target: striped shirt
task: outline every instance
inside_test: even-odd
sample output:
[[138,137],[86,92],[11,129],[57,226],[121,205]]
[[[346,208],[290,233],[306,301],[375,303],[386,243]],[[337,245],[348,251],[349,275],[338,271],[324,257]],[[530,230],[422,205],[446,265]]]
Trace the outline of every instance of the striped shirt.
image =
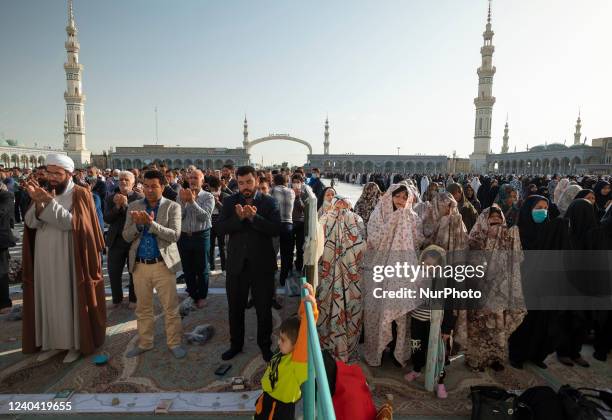
[[215,202],[212,194],[201,189],[194,202],[182,202],[180,195],[177,198],[177,203],[181,205],[182,222],[181,231],[190,233],[202,231],[212,227],[211,217]]
[[276,185],[272,190],[272,196],[277,200],[280,212],[281,223],[292,223],[292,216],[295,198],[295,194],[293,190],[283,185]]

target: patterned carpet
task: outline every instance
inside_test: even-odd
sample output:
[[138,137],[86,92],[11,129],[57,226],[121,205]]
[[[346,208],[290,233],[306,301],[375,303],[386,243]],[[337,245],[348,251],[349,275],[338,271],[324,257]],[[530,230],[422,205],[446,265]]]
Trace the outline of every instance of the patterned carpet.
[[[244,352],[231,361],[232,369],[223,377],[214,376],[214,371],[221,363],[220,354],[228,348],[229,338],[226,297],[222,294],[210,295],[205,308],[190,313],[183,321],[184,332],[191,331],[196,325],[211,324],[215,327],[215,336],[204,345],[188,345],[188,356],[182,360],[173,359],[166,346],[160,307],[156,301],[156,326],[155,349],[137,358],[129,359],[125,357],[126,351],[136,344],[136,324],[133,312],[126,308],[111,310],[108,317],[107,341],[99,352],[110,356],[109,364],[101,367],[95,366],[88,357],[69,365],[62,364],[63,354],[43,363],[37,362],[35,357],[22,355],[20,351],[21,322],[8,322],[5,317],[0,318],[0,393],[48,393],[70,388],[82,393],[107,393],[173,391],[205,392],[210,391],[231,391],[231,376],[245,376],[251,389],[257,389],[265,367],[256,344],[256,318],[254,309],[248,310],[246,316],[246,332]],[[362,367],[372,388],[377,406],[383,401],[386,394],[394,394],[395,414],[405,416],[412,415],[431,416],[468,415],[470,411],[469,398],[469,387],[478,384],[495,384],[510,389],[523,389],[536,385],[549,384],[555,386],[567,383],[577,386],[612,387],[612,361],[604,363],[591,359],[592,350],[586,346],[582,354],[592,365],[591,369],[563,367],[552,355],[547,361],[549,367],[546,371],[533,366],[526,366],[523,371],[508,367],[502,372],[475,373],[466,368],[461,357],[454,361],[447,369],[448,400],[439,400],[423,389],[423,380],[408,385],[401,379],[406,370],[395,367],[390,360],[384,360],[381,368]],[[275,332],[282,318],[296,312],[298,299],[279,297],[285,307],[280,311],[273,311]],[[222,275],[213,275],[210,287],[224,287],[224,279]],[[19,301],[19,295],[12,295],[15,300]]]

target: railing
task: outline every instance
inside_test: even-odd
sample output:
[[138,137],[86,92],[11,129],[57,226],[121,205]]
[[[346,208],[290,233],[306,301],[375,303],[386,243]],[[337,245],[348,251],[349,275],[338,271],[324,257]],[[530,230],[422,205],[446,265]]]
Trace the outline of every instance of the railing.
[[[315,418],[327,420],[336,420],[328,381],[321,351],[312,305],[310,302],[305,302],[306,321],[308,324],[308,378],[303,390],[304,398],[304,420],[314,420]],[[308,295],[307,289],[302,289],[302,296]],[[302,276],[302,285],[306,283],[306,278]]]
[[[308,325],[308,379],[303,385],[303,394],[304,420],[320,419],[329,420],[336,420],[328,382],[312,307],[310,302],[305,302],[306,321]],[[304,254],[304,269],[305,275],[302,279],[302,286],[307,280],[316,289],[318,282],[318,254],[320,247],[318,243],[319,239],[317,234],[318,230],[317,199],[310,188],[306,188],[301,195],[305,205],[304,212],[304,229],[305,233]],[[302,293],[303,297],[308,293],[305,288]]]

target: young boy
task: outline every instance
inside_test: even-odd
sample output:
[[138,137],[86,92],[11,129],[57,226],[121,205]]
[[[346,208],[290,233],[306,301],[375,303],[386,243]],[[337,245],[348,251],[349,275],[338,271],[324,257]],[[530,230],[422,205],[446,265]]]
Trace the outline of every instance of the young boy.
[[318,315],[318,311],[312,285],[307,283],[303,286],[310,292],[300,304],[299,313],[300,318],[292,317],[284,320],[281,324],[278,342],[279,350],[271,359],[261,380],[263,392],[256,402],[256,411],[254,419],[277,420],[285,420],[294,419],[295,404],[301,397],[300,386],[307,380],[308,372],[307,363],[308,359],[307,346],[307,322],[305,313],[304,300],[312,303],[314,317],[316,322]]

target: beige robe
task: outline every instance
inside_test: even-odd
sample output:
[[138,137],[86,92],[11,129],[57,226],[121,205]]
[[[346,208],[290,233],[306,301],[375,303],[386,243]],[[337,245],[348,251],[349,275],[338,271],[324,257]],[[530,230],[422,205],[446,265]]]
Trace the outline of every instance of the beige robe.
[[34,288],[36,347],[40,346],[43,351],[58,349],[80,349],[78,305],[74,259],[72,223],[72,202],[74,183],[70,180],[65,192],[50,202],[37,217],[34,204],[25,214],[25,223],[29,228],[37,230],[35,242],[36,252],[34,258]]

